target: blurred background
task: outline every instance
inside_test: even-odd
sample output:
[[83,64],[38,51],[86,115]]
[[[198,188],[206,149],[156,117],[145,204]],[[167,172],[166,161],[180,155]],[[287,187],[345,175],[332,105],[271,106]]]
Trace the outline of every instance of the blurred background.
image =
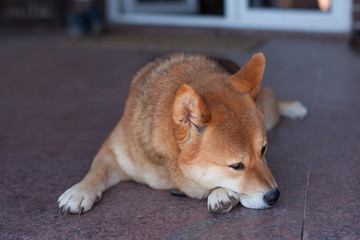
[[55,33],[62,34],[61,44],[65,45],[92,46],[110,46],[125,49],[151,49],[181,51],[197,51],[214,49],[214,45],[222,49],[251,49],[257,41],[280,36],[291,36],[295,38],[319,38],[325,40],[341,39],[354,50],[360,49],[360,0],[1,0],[0,5],[0,34],[38,34]]
[[[188,47],[190,40],[180,39],[172,39],[170,35],[188,35],[216,36],[227,34],[244,36],[249,35],[264,36],[286,36],[290,33],[304,33],[311,37],[327,34],[323,39],[339,38],[346,39],[352,48],[358,49],[360,44],[360,0],[355,0],[1,0],[0,5],[0,33],[19,32],[25,31],[46,32],[62,31],[71,39],[103,36],[107,34],[126,34],[122,38],[111,36],[106,38],[102,45],[123,45],[123,47],[144,47],[144,45],[168,49],[168,45],[177,45],[173,50],[198,49],[195,47]],[[161,32],[164,36],[152,36]],[[141,34],[135,36],[128,33],[133,33]],[[166,38],[159,42],[158,38]]]
[[266,30],[277,31],[281,30],[320,33],[352,34],[355,38],[360,28],[360,9],[358,0],[221,0],[1,0],[0,5],[0,28],[22,28],[26,27],[39,28],[65,28],[71,37],[77,37],[82,36],[88,33],[98,34],[111,26],[134,25],[134,29],[138,25],[154,26],[199,27],[206,28]]

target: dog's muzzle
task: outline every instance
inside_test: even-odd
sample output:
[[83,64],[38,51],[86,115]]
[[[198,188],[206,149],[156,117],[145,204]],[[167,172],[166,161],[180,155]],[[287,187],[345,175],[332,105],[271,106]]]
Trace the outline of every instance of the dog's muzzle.
[[263,197],[264,202],[268,204],[270,206],[274,204],[279,198],[280,194],[279,190],[277,188],[275,189],[274,189],[266,193]]
[[260,193],[256,195],[248,196],[250,195],[243,195],[239,194],[240,202],[244,207],[254,209],[264,209],[269,207],[274,204],[279,199],[280,193],[278,189],[274,188],[264,194]]

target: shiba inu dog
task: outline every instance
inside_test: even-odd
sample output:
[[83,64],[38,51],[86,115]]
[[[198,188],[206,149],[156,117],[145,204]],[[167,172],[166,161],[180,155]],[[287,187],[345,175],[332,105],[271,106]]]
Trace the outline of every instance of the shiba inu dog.
[[306,116],[307,109],[299,102],[278,102],[271,88],[260,88],[265,65],[264,55],[260,52],[241,68],[227,60],[211,58],[203,55],[185,54],[175,54],[150,62],[140,70],[132,80],[130,91],[122,118],[95,157],[89,171],[83,180],[71,187],[58,198],[58,205],[62,214],[88,212],[105,190],[124,180],[132,180],[146,184],[155,189],[168,190],[177,189],[189,197],[198,199],[207,198],[209,211],[219,213],[228,212],[239,203],[248,208],[260,209],[269,207],[276,202],[280,195],[277,185],[265,159],[267,148],[266,130],[270,129],[276,125],[281,115],[293,118]]

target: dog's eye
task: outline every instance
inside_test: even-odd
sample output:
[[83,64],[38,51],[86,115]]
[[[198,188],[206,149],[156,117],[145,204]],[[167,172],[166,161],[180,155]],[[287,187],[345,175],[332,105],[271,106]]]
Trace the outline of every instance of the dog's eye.
[[265,153],[267,149],[267,145],[264,145],[261,150],[261,155],[262,157]]
[[234,169],[235,170],[241,170],[245,169],[245,167],[243,163],[237,163],[235,164],[229,166],[229,167]]

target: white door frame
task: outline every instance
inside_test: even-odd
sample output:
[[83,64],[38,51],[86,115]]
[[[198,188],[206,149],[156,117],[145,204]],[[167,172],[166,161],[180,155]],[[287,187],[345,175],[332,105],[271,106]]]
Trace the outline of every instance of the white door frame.
[[251,29],[276,30],[304,31],[309,32],[350,33],[352,25],[352,0],[333,0],[330,12],[323,12],[312,10],[291,10],[269,9],[249,8],[247,0],[224,0],[225,16],[198,16],[162,14],[140,13],[128,12],[124,11],[124,6],[128,0],[107,0],[107,16],[110,23],[142,24],[155,25],[177,26],[200,27],[215,27],[228,28]]

